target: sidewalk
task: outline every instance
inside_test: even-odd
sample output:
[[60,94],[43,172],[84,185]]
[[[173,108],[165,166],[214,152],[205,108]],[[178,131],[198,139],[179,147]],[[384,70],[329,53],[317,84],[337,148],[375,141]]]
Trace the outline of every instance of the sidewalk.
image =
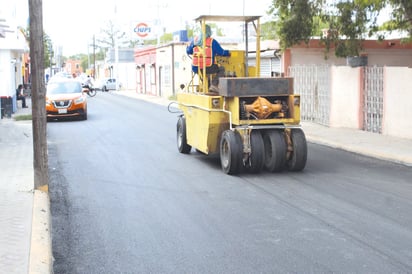
[[[19,274],[26,273],[52,273],[52,261],[50,225],[51,220],[49,198],[48,193],[33,190],[33,146],[32,125],[31,121],[16,121],[12,118],[0,119],[0,221],[0,269],[0,273],[15,273]],[[406,165],[412,167],[412,139],[402,139],[358,130],[339,128],[331,128],[303,121],[302,126],[307,138],[308,142],[317,143]],[[167,99],[154,96],[138,94],[130,91],[113,91],[113,95],[125,96],[148,101],[166,106],[171,102]],[[28,101],[29,108],[25,109],[19,108],[13,117],[24,114],[31,114],[31,102]]]
[[49,225],[49,200],[48,193],[44,193],[38,190],[34,191],[33,150],[32,121],[15,121],[14,117],[18,115],[31,114],[31,102],[29,98],[28,103],[29,108],[23,109],[19,107],[12,117],[0,119],[0,232],[0,273],[51,273],[51,246]]
[[331,128],[317,124],[308,122],[301,122],[303,129],[309,142],[316,143],[344,150],[376,158],[402,164],[408,166],[412,166],[412,139],[398,138],[359,130],[344,128]]

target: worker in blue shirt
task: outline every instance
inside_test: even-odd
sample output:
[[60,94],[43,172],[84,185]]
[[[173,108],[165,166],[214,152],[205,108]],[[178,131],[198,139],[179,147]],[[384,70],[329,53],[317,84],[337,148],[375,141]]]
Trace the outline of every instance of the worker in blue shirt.
[[201,35],[194,38],[189,45],[186,50],[187,54],[193,55],[192,62],[192,69],[194,73],[199,73],[199,69],[203,69],[206,68],[206,74],[216,74],[216,76],[212,79],[212,83],[209,88],[209,91],[217,94],[218,90],[219,77],[223,77],[225,73],[224,67],[217,64],[215,56],[230,56],[230,52],[228,50],[224,50],[219,43],[219,42],[211,37],[211,29],[209,25],[206,25],[206,29],[205,33],[206,37],[205,44],[205,50],[202,49],[202,43],[203,43]]

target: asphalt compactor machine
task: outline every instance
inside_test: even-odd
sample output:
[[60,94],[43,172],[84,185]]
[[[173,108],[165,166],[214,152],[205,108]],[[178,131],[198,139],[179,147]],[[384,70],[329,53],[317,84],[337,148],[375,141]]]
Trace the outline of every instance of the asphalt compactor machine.
[[[219,154],[222,170],[227,174],[237,174],[241,172],[257,173],[263,170],[271,172],[278,172],[283,170],[300,171],[304,169],[307,159],[307,144],[305,135],[300,125],[300,96],[293,93],[293,78],[285,77],[259,77],[260,57],[260,41],[256,38],[256,53],[255,66],[248,66],[248,39],[246,35],[245,50],[231,50],[229,57],[217,57],[218,64],[225,67],[225,76],[219,79],[219,89],[218,94],[209,94],[208,89],[209,76],[202,70],[199,74],[199,80],[197,86],[192,82],[182,91],[177,94],[177,103],[182,113],[178,118],[177,127],[177,146],[180,153],[188,154],[193,149],[206,155]],[[201,16],[195,20],[200,22],[203,34],[208,22],[235,21],[244,23],[245,35],[250,24],[254,27],[256,35],[260,38],[260,29],[259,16]]]

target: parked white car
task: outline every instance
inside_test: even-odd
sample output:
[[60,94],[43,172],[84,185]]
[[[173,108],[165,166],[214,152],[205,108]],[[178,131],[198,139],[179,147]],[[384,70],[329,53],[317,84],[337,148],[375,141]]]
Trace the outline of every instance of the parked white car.
[[94,83],[94,88],[98,90],[107,91],[112,90],[116,90],[121,88],[121,84],[120,82],[116,83],[118,81],[114,78],[106,78],[99,80]]

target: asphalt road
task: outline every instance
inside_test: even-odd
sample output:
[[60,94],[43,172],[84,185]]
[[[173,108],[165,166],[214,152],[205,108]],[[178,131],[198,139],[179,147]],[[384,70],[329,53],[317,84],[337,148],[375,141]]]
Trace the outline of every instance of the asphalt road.
[[177,115],[169,113],[166,107],[99,91],[97,96],[89,99],[89,120],[48,123],[48,132],[53,251],[55,273],[320,273],[328,272],[353,273],[412,273],[412,168],[373,159],[310,143],[306,170],[297,173],[285,172],[278,174],[266,173],[231,176],[222,173],[218,158],[205,156],[193,151],[189,156],[178,153],[176,145],[176,129]]

